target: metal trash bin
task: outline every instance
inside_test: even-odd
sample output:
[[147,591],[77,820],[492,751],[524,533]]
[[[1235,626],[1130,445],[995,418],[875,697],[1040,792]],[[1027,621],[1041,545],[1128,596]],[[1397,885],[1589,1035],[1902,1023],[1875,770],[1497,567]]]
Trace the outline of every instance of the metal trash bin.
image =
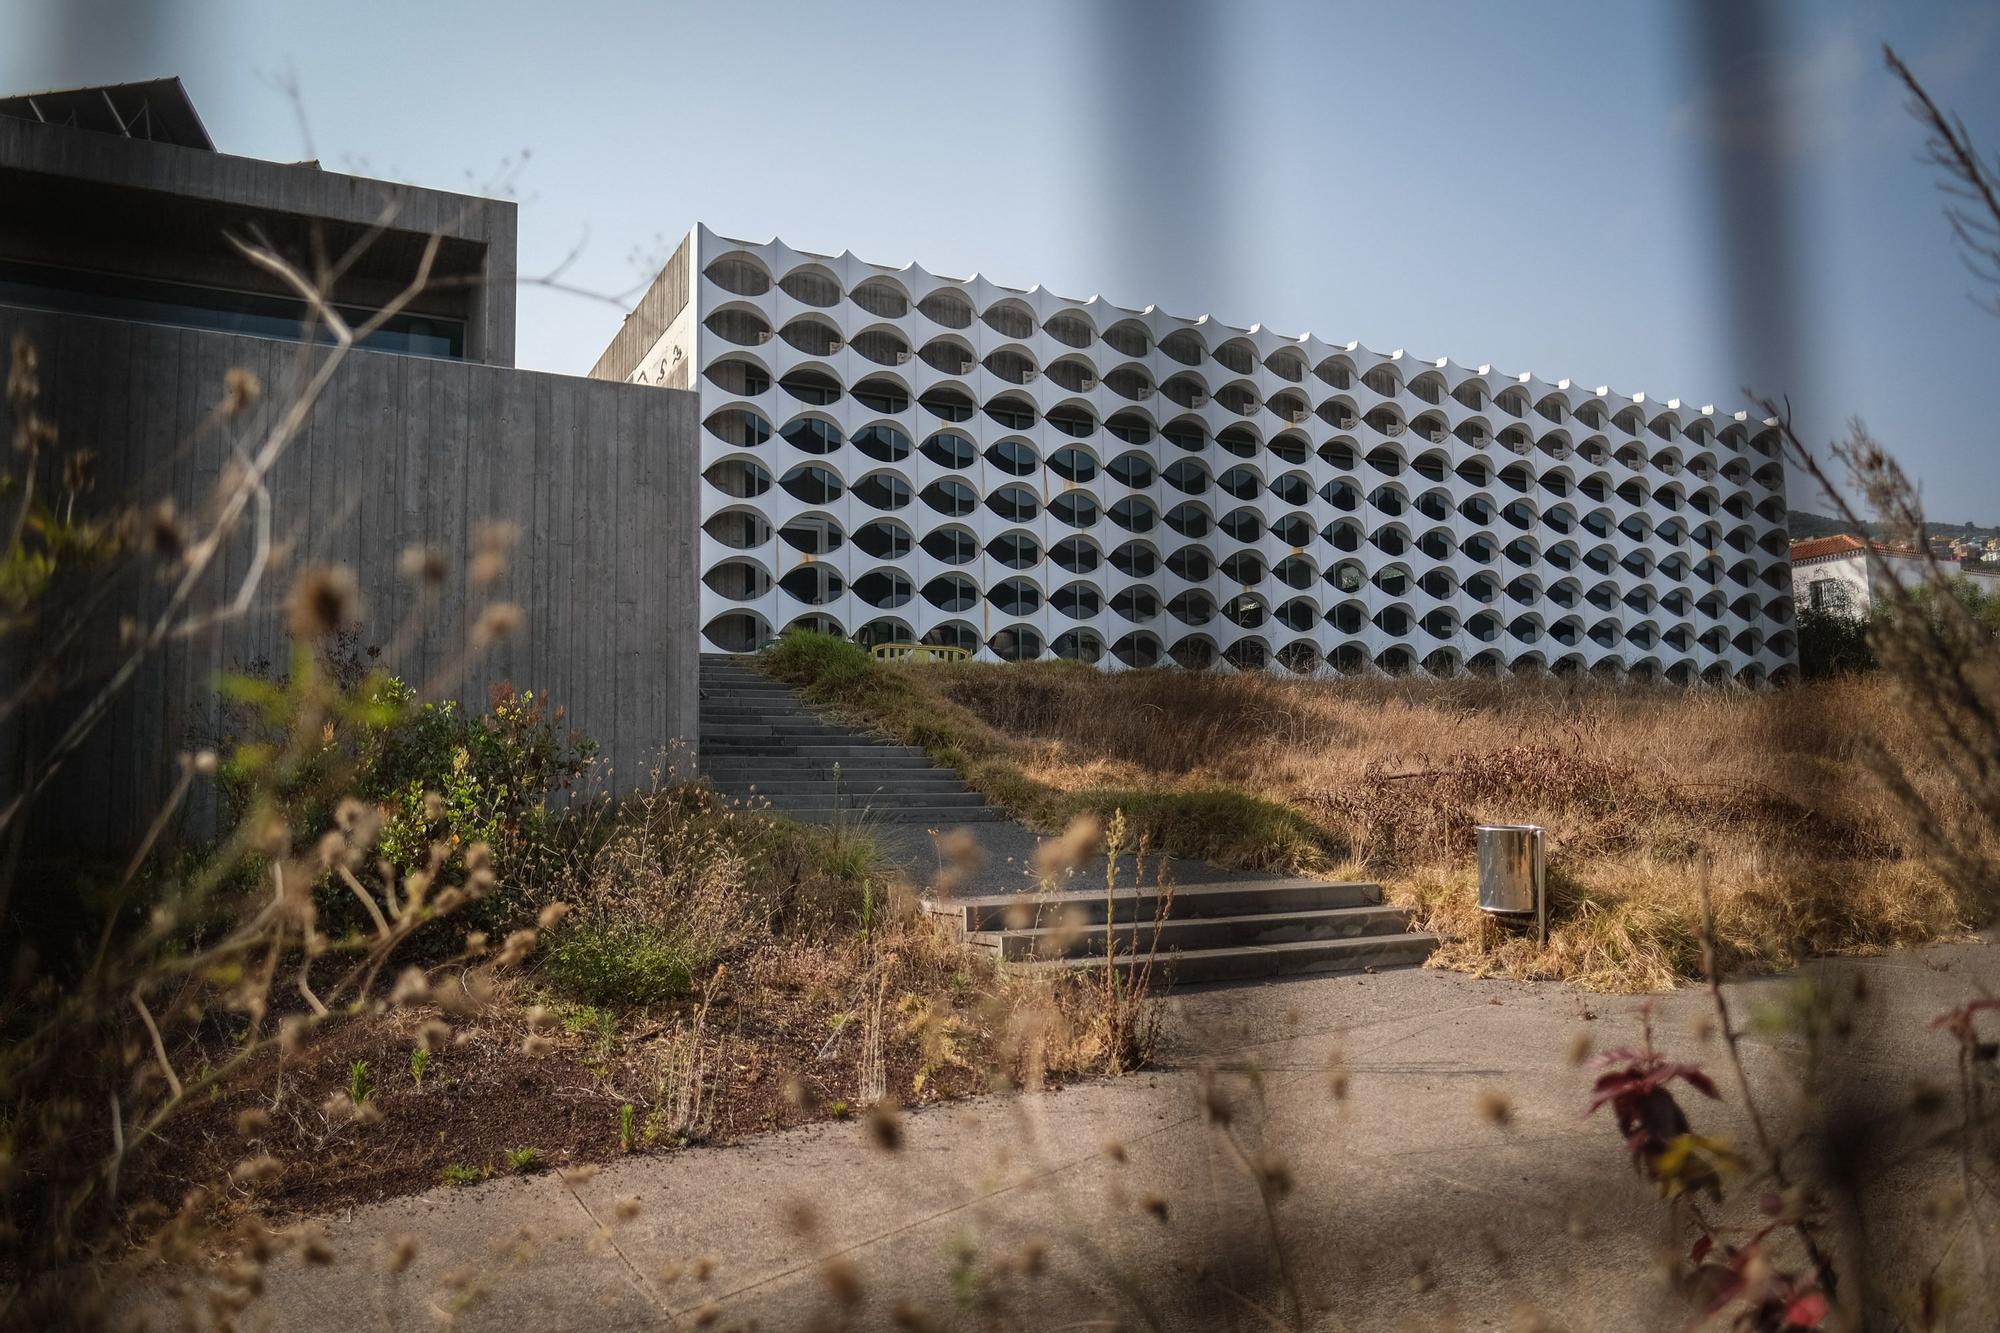
[[1478,849],[1480,909],[1495,916],[1517,918],[1532,916],[1540,942],[1547,943],[1548,931],[1545,874],[1545,830],[1539,825],[1478,825],[1475,829]]

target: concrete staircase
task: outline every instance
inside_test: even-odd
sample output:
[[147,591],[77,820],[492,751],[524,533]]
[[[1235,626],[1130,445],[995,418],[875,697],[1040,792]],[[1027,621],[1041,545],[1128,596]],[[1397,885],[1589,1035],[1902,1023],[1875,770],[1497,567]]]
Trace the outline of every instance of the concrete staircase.
[[990,953],[1008,964],[1034,970],[1094,968],[1104,965],[1108,932],[1116,952],[1113,966],[1130,971],[1158,947],[1155,981],[1181,984],[1261,978],[1292,974],[1358,971],[1421,964],[1438,942],[1434,935],[1410,932],[1404,912],[1383,905],[1379,884],[1291,879],[1174,886],[1170,900],[1157,888],[1120,889],[1114,895],[1088,890],[1005,897],[971,897],[925,903],[974,949]]
[[700,710],[700,767],[718,791],[800,822],[832,823],[837,818],[946,827],[1006,819],[948,769],[936,767],[919,748],[892,744],[825,720],[804,708],[791,688],[760,673],[744,658],[705,654],[699,658]]

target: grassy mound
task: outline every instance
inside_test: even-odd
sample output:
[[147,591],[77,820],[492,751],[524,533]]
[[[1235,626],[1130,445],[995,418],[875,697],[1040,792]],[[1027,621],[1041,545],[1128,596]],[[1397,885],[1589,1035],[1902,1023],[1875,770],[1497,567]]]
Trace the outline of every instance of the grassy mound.
[[[1120,810],[1161,849],[1221,866],[1367,875],[1445,938],[1440,965],[1624,990],[1667,987],[1696,974],[1699,887],[1705,875],[1716,899],[1720,945],[1731,967],[1781,967],[1815,954],[1861,952],[1961,935],[1989,911],[1926,864],[1894,798],[1858,761],[1869,746],[1943,810],[1963,800],[1910,743],[1900,704],[1888,682],[1861,676],[1761,694],[1582,681],[1308,680],[1156,670],[1106,673],[1070,664],[884,664],[830,636],[791,634],[765,653],[764,668],[856,721],[925,750],[1034,827],[1054,831],[1078,813]],[[1546,950],[1497,929],[1474,908],[1474,824],[1535,821],[1549,829],[1554,938]]]

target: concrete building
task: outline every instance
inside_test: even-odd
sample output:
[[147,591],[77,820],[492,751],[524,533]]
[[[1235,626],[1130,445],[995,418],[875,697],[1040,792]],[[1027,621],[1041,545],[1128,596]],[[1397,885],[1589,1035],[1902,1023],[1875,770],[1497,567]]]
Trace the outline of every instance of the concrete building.
[[[1910,588],[1926,581],[1931,563],[1921,551],[1841,534],[1792,543],[1790,552],[1795,606],[1836,612],[1866,618],[1880,593],[1891,584]],[[2000,570],[1944,560],[1945,572],[1954,577],[1964,577],[1987,596],[2000,596]]]
[[[334,272],[333,303],[358,320],[410,283],[426,245],[439,241],[431,281],[405,310],[340,362],[308,424],[270,475],[273,529],[293,561],[336,560],[356,571],[365,608],[362,645],[387,644],[414,618],[406,652],[385,664],[414,683],[437,681],[476,703],[498,679],[545,693],[606,748],[617,783],[641,783],[662,752],[696,736],[695,397],[515,369],[516,204],[217,153],[178,80],[0,98],[0,347],[22,336],[40,353],[41,414],[59,429],[58,447],[42,457],[38,494],[62,495],[64,454],[81,447],[94,453],[96,484],[80,503],[102,513],[169,500],[183,516],[203,513],[235,455],[327,352],[298,295],[231,246],[228,236],[258,236],[310,272]],[[222,729],[214,686],[218,671],[287,658],[280,602],[291,572],[281,569],[250,614],[178,641],[134,678],[32,822],[44,841],[103,849],[150,816],[177,752],[214,743]],[[107,635],[63,663],[70,690],[14,714],[0,729],[0,802],[11,793],[74,708],[122,657]],[[503,581],[475,592],[465,575],[485,522],[511,524],[520,534]],[[470,607],[486,597],[520,605],[525,632],[485,653],[473,652]],[[130,561],[114,591],[119,610],[145,624],[167,595],[154,569]],[[454,573],[440,594],[429,595],[398,570],[405,549],[436,547]],[[257,410],[229,423],[216,416],[231,369],[250,370],[265,388]],[[199,596],[214,601],[248,563],[248,524]],[[68,603],[56,598],[44,611],[53,638]]]
[[1295,336],[963,279],[728,239],[697,225],[597,364],[594,375],[701,394],[701,627],[705,651],[744,651],[797,624],[863,639],[955,644],[988,658],[1412,673],[1559,669],[1760,682],[1795,669],[1783,472],[1774,430],[1746,415]]

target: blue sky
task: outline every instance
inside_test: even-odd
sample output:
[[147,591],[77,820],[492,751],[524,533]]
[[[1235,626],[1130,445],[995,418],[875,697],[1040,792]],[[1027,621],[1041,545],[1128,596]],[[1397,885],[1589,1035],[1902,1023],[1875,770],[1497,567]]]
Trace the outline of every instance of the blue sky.
[[[2000,5],[1800,3],[1783,9],[1770,51],[1695,47],[1682,6],[1614,3],[1386,4],[1009,0],[1006,4],[354,3],[327,5],[0,0],[0,89],[20,90],[181,74],[221,149],[464,189],[503,187],[521,201],[522,273],[547,273],[582,246],[562,280],[606,294],[632,290],[696,219],[732,234],[1050,289],[1438,357],[1735,409],[1747,380],[1789,391],[1815,438],[1860,415],[1920,479],[1933,519],[2000,523],[1994,396],[2000,320],[1974,306],[1975,283],[1953,248],[1915,126],[1881,66],[1880,42],[1891,41],[1991,152],[2000,151]],[[1797,346],[1775,353],[1765,333],[1735,338],[1716,221],[1713,153],[1718,147],[1789,175]],[[620,324],[620,307],[529,285],[520,295],[520,364],[581,373]],[[1781,123],[1746,88],[1768,88]],[[1795,481],[1793,504],[1819,508]],[[283,88],[296,84],[307,126]]]

